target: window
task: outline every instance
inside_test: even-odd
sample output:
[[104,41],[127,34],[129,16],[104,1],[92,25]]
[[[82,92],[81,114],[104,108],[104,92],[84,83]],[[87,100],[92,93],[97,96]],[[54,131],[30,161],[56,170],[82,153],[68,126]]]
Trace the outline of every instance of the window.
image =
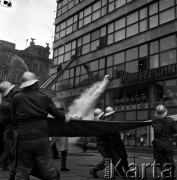
[[100,34],[100,30],[98,30],[92,33],[92,38],[91,39],[92,41],[99,38]]
[[138,33],[138,23],[137,23],[135,24],[134,24],[130,26],[127,27],[127,37],[133,36],[134,35]]
[[114,66],[114,72],[113,77],[115,78],[119,78],[124,74],[125,70],[124,64],[120,65]]
[[169,9],[161,13],[160,14],[160,24],[162,24],[170,21],[175,19],[175,8],[170,8],[172,9]]
[[147,44],[145,45],[143,45],[139,47],[139,57],[147,56],[148,53]]
[[160,66],[166,66],[167,65],[176,63],[176,50],[172,50],[174,51],[170,51],[163,53],[160,54]]
[[127,25],[129,25],[138,21],[138,12],[134,12],[136,13],[133,13],[127,16]]
[[138,65],[139,67],[139,72],[140,72],[144,71],[148,69],[148,62],[147,58],[142,58],[144,59],[139,59]]
[[126,61],[130,61],[130,60],[138,58],[138,48],[137,47],[126,51]]
[[158,55],[151,56],[150,59],[150,69],[156,68],[159,67],[159,55],[157,54]]
[[158,26],[158,15],[157,15],[150,17],[150,21],[149,19],[150,25],[149,24],[150,28],[153,28],[157,26]]
[[90,65],[90,69],[91,71],[95,71],[98,70],[98,60],[91,62]]
[[170,7],[174,5],[174,0],[170,0],[166,1],[167,0],[163,0],[159,1],[159,10],[161,11]]
[[153,3],[153,4],[149,6],[149,15],[152,15],[158,12],[158,3]]
[[114,65],[113,64],[113,54],[112,56],[108,56],[107,59],[107,67]]
[[125,39],[125,29],[121,29],[123,30],[116,31],[115,34],[115,42],[119,41],[123,39]]
[[93,41],[91,44],[91,51],[92,51],[96,50],[99,45],[99,40],[95,40],[97,41]]
[[125,61],[125,53],[123,52],[119,53],[114,54],[114,65],[122,63]]
[[89,42],[90,42],[90,34],[89,34],[83,37],[83,44],[85,44]]
[[174,34],[173,36],[171,36],[164,38],[160,40],[160,49],[161,51],[169,49],[176,47],[176,38]]
[[129,73],[134,73],[139,71],[139,64],[138,63],[140,62],[136,61],[131,61],[133,62],[126,63],[126,72]]
[[158,41],[153,41],[155,42],[150,43],[150,54],[153,54],[158,52],[159,50]]

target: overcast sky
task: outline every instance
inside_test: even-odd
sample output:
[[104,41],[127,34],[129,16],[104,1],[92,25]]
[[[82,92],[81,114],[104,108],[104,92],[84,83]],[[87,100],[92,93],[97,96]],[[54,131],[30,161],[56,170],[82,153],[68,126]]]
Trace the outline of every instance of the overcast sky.
[[[16,49],[22,50],[26,48],[29,44],[31,40],[31,38],[35,38],[35,44],[37,45],[46,46],[46,43],[49,43],[51,48],[52,47],[54,32],[54,25],[53,25],[55,18],[56,5],[56,0],[11,0],[12,4],[12,8],[7,8],[0,5],[0,40],[3,40],[11,42],[16,44]],[[26,43],[26,39],[28,39],[27,45]]]

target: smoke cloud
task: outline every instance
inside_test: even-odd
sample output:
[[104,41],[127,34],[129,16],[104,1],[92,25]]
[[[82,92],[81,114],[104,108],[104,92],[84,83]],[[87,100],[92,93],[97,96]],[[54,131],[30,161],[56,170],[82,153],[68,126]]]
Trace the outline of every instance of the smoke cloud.
[[78,99],[74,100],[74,101],[68,109],[68,115],[72,117],[79,116],[77,117],[82,117],[82,119],[93,119],[93,113],[96,103],[98,99],[105,90],[107,85],[108,85],[109,81],[109,75],[106,75],[102,81],[94,84],[88,89],[84,91]]

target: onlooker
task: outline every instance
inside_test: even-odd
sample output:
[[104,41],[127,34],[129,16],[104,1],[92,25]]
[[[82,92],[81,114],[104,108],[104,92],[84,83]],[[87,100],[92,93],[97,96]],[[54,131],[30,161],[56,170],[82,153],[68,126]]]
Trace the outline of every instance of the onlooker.
[[61,153],[61,171],[68,171],[71,170],[66,167],[66,165],[67,153],[69,149],[69,146],[68,137],[57,137],[55,140],[56,148],[59,154],[60,151]]
[[[68,137],[52,137],[51,140],[52,138],[52,143],[53,153],[57,153],[52,155],[56,157],[56,159],[59,158],[59,153],[61,153],[61,171],[67,171],[71,170],[67,168],[66,165],[67,153],[69,149],[69,144]],[[63,107],[59,107],[59,110],[65,114],[66,114],[66,109]]]

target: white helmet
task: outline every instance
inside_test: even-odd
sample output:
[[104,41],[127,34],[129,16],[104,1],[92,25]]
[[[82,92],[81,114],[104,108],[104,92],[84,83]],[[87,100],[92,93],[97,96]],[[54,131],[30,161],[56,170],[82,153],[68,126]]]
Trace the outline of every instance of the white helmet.
[[97,121],[104,113],[101,109],[97,108],[94,110],[94,117]]
[[21,84],[20,88],[24,88],[32,85],[38,81],[39,81],[35,74],[28,71],[26,71],[23,75],[21,79],[22,84]]
[[107,107],[105,111],[105,112],[104,116],[108,116],[116,112],[114,110],[112,107]]
[[163,118],[167,115],[167,108],[165,106],[160,104],[160,106],[159,104],[156,108],[155,115],[158,119],[162,119]]
[[6,96],[6,95],[16,86],[11,83],[7,81],[5,81],[1,83],[0,86],[0,93],[2,93],[2,98]]

